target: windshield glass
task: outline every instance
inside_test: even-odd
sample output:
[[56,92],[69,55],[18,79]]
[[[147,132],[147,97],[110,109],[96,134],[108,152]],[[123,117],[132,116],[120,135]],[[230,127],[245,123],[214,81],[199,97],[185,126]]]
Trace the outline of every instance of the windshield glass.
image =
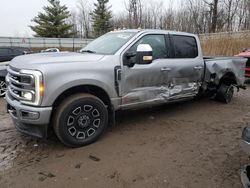
[[101,54],[109,55],[113,54],[117,51],[132,37],[137,33],[133,32],[115,32],[113,33],[108,33],[96,39],[87,45],[87,46],[80,50],[80,52],[94,53]]

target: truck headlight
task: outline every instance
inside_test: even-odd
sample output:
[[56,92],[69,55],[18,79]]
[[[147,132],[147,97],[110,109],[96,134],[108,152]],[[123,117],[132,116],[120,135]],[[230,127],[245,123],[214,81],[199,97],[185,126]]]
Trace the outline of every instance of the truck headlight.
[[21,96],[27,100],[30,101],[32,101],[33,97],[33,94],[31,92],[25,91],[26,92],[22,92]]
[[22,100],[20,101],[24,104],[33,105],[39,106],[41,102],[43,97],[44,91],[44,87],[42,74],[40,71],[34,70],[21,70],[19,74],[24,75],[24,78],[21,78],[21,82],[24,86],[26,88],[25,90],[21,92],[21,95],[24,100]]

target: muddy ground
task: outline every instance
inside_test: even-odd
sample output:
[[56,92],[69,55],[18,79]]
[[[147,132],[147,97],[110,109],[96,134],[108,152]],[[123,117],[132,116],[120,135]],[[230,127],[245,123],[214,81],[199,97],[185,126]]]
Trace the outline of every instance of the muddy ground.
[[242,151],[239,144],[242,129],[250,119],[250,84],[247,90],[236,94],[232,103],[227,105],[205,98],[143,110],[119,113],[116,126],[111,129],[97,142],[86,147],[75,149],[65,148],[54,136],[47,140],[38,140],[18,133],[14,127],[4,109],[4,100],[0,98],[0,187],[54,187],[161,187],[181,187],[200,188],[210,187],[215,188],[228,187],[241,187],[239,172],[243,165],[250,162],[248,158]]

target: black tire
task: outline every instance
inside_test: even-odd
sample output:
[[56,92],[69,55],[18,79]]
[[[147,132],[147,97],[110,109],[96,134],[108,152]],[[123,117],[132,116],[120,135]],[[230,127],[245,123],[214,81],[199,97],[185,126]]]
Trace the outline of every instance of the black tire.
[[103,102],[98,98],[92,95],[88,94],[77,94],[72,96],[71,96],[66,99],[58,106],[56,111],[53,117],[53,126],[55,133],[61,142],[67,146],[72,147],[79,147],[87,145],[92,143],[96,141],[104,132],[107,126],[108,122],[108,111]]
[[229,85],[221,84],[218,90],[217,89],[216,98],[217,100],[222,102],[226,104],[230,103],[232,100],[234,93],[234,87],[233,85]]
[[1,77],[0,78],[0,97],[4,97],[7,91],[7,86],[5,80],[5,78]]

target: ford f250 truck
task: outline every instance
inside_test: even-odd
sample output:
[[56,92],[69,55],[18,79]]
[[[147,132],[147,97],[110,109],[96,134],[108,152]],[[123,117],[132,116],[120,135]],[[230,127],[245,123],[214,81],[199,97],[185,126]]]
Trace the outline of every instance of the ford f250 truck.
[[203,92],[208,92],[217,99],[225,103],[229,103],[234,95],[234,88],[244,88],[244,76],[246,59],[239,57],[233,57],[203,58],[202,51],[199,39],[196,35],[179,32],[156,30],[123,30],[108,33],[94,40],[78,53],[69,52],[34,54],[18,57],[12,60],[8,68],[8,74],[6,80],[8,87],[6,97],[8,110],[17,129],[24,133],[38,137],[46,137],[51,127],[61,142],[70,147],[80,147],[94,142],[101,136],[108,124],[115,123],[115,112],[118,110],[148,107],[165,103],[191,99]]

